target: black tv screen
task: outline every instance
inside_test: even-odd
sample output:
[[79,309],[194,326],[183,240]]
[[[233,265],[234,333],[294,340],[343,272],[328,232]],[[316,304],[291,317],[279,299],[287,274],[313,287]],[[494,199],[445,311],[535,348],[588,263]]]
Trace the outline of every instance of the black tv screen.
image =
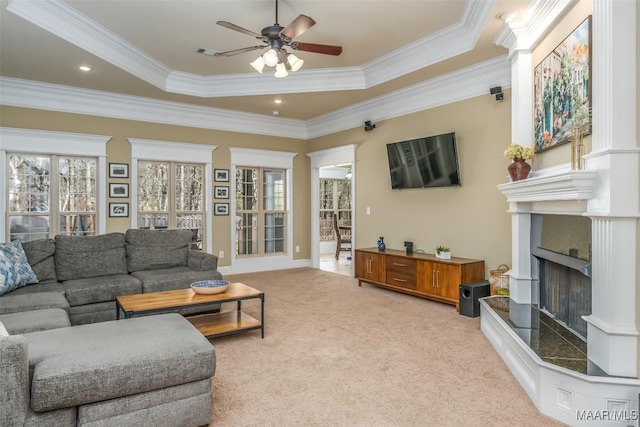
[[460,186],[460,173],[458,163],[455,132],[387,144],[387,150],[392,189]]

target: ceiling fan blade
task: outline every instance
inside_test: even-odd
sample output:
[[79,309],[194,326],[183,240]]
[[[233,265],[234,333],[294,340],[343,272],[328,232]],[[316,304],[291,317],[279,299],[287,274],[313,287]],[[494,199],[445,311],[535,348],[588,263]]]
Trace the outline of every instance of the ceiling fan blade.
[[332,55],[336,56],[342,54],[342,47],[338,46],[319,44],[308,43],[298,42],[294,42],[289,46],[295,50],[304,51],[323,54]]
[[235,55],[260,49],[264,49],[267,45],[264,45],[260,46],[254,46],[237,49],[223,52],[217,52],[213,55],[212,56],[218,57],[218,56],[222,57],[226,57],[233,56]]
[[262,35],[257,33],[238,26],[232,23],[225,21],[217,21],[217,24],[227,28],[230,29],[249,35],[256,38],[257,39],[262,39],[263,37]]
[[296,38],[313,26],[317,23],[311,18],[302,14],[297,17],[282,30],[280,34],[292,39]]

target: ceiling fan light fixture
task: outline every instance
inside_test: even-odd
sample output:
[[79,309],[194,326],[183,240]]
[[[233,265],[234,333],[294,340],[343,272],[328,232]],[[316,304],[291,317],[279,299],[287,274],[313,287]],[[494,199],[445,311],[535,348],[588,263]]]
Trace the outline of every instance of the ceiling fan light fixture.
[[281,62],[276,65],[276,71],[274,75],[275,77],[280,78],[288,76],[288,71],[287,73],[286,67],[284,63]]
[[266,65],[271,66],[276,66],[278,63],[278,54],[276,50],[272,48],[265,52],[262,57]]
[[265,66],[265,64],[264,60],[262,56],[259,56],[257,59],[250,63],[250,64],[254,69],[260,73],[262,73]]
[[292,72],[294,72],[298,70],[303,66],[304,62],[305,61],[292,54],[288,54],[287,59],[288,62],[291,67]]

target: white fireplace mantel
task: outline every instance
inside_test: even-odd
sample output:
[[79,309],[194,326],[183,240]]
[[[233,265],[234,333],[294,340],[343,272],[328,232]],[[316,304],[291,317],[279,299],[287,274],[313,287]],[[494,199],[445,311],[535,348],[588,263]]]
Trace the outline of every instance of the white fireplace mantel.
[[572,201],[589,200],[592,196],[598,176],[598,171],[576,170],[570,170],[568,166],[561,166],[538,171],[534,173],[527,179],[502,184],[497,187],[507,199],[508,203],[517,202]]

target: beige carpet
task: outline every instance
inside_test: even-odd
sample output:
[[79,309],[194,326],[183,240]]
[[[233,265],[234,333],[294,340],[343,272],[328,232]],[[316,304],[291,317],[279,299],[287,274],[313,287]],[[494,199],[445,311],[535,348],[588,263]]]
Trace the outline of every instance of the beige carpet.
[[[259,331],[212,339],[217,355],[216,373],[213,380],[214,391],[213,426],[224,426],[547,426],[562,425],[540,414],[480,330],[479,319],[459,315],[454,307],[382,289],[365,284],[360,288],[352,278],[318,270],[305,268],[292,270],[226,276],[227,280],[242,282],[266,292],[265,338],[261,340]],[[255,316],[259,316],[259,300],[244,302],[243,309]]]

